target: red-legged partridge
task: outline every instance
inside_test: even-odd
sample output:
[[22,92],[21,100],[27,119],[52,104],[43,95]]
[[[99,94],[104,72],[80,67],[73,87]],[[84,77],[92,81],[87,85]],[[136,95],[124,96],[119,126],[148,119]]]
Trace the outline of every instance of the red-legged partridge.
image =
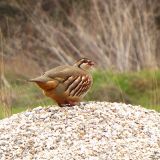
[[83,58],[78,61],[72,66],[59,66],[50,70],[46,72],[41,76],[30,80],[31,82],[35,82],[41,88],[42,88],[45,95],[51,98],[57,102],[59,106],[72,106],[78,104],[86,94],[92,85],[93,80],[91,75],[89,71],[94,64],[94,62],[86,58]]

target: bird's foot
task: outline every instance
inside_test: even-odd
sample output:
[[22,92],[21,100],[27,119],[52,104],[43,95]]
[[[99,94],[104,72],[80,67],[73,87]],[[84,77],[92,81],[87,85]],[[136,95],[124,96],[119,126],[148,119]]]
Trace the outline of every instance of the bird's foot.
[[59,104],[60,107],[71,107],[75,105],[72,104]]
[[69,103],[61,104],[57,104],[61,107],[70,107],[80,104],[76,102],[70,102]]
[[60,107],[71,107],[71,105],[69,104],[59,104]]

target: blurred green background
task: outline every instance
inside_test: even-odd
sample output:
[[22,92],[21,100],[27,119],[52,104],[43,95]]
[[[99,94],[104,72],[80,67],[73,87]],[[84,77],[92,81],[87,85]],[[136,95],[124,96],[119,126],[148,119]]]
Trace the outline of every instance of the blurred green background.
[[39,106],[43,106],[52,105],[54,102],[43,95],[40,89],[35,85],[26,81],[28,79],[33,78],[41,74],[47,70],[62,64],[72,64],[78,59],[82,57],[86,57],[91,59],[96,62],[97,66],[92,73],[94,80],[93,87],[85,98],[86,101],[99,101],[120,102],[133,104],[160,111],[160,49],[159,45],[160,39],[160,0],[123,0],[125,1],[117,0],[64,0],[27,0],[1,0],[0,3],[0,91],[0,119],[12,114]]

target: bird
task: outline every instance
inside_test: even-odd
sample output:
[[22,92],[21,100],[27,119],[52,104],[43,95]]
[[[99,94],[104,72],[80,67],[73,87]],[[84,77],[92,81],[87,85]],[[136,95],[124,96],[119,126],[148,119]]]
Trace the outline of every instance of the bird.
[[90,72],[91,68],[96,64],[93,61],[87,58],[82,58],[72,65],[64,65],[56,67],[48,71],[44,72],[44,74],[36,78],[28,80],[31,82],[35,82],[43,91],[44,95],[51,98],[52,99],[61,107],[78,105],[80,103],[91,87],[93,83],[93,79],[91,74]]

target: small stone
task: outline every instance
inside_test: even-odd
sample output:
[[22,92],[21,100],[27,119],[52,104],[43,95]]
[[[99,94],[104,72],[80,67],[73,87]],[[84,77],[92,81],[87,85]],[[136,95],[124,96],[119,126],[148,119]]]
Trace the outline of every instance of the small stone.
[[139,106],[134,106],[121,103],[97,102],[83,102],[78,106],[62,108],[56,106],[38,107],[32,110],[13,115],[9,118],[4,119],[0,121],[0,159],[27,159],[64,160],[82,159],[91,160],[112,160],[117,159],[121,160],[124,159],[141,160],[160,159],[160,114],[154,111],[143,108]]

